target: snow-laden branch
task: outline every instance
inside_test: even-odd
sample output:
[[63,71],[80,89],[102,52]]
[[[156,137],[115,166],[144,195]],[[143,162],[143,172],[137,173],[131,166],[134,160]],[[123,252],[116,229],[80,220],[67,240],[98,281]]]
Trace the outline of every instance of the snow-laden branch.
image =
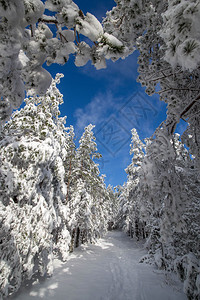
[[[76,66],[84,66],[90,59],[94,66],[98,69],[106,67],[105,59],[110,59],[114,60],[128,55],[129,51],[116,37],[106,34],[100,22],[92,14],[88,13],[85,15],[73,1],[63,0],[59,1],[49,0],[44,1],[38,0],[9,0],[7,1],[0,1],[0,84],[1,91],[0,114],[0,120],[2,124],[10,117],[12,110],[18,108],[21,104],[25,95],[25,90],[30,95],[44,94],[50,85],[52,79],[50,74],[42,67],[45,62],[49,65],[53,63],[64,64],[68,61],[70,55],[74,53]],[[80,35],[87,37],[94,43],[93,47],[80,39]],[[53,29],[50,25],[56,25]]]

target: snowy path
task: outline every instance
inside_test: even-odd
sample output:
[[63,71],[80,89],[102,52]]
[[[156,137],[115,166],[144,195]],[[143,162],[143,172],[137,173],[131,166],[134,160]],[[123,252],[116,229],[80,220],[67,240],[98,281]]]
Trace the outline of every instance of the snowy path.
[[22,288],[18,294],[8,299],[23,300],[36,300],[40,299],[49,300],[129,300],[187,300],[186,296],[181,291],[181,284],[172,278],[169,286],[165,276],[151,266],[138,263],[139,259],[145,253],[137,244],[132,241],[122,232],[115,231],[108,233],[105,239],[101,239],[96,245],[92,245],[82,246],[71,255],[69,261],[65,263],[57,262],[53,277],[47,279],[40,282],[35,282],[32,286]]

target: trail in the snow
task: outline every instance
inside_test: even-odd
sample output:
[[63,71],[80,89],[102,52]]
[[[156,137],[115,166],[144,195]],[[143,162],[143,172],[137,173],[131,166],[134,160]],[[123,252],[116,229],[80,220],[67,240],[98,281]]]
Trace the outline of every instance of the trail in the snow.
[[37,299],[50,300],[186,300],[187,298],[181,290],[181,283],[177,280],[171,281],[171,285],[168,284],[165,275],[148,265],[139,263],[139,260],[144,253],[139,244],[131,240],[122,232],[115,231],[108,233],[105,239],[100,239],[96,245],[84,245],[71,254],[68,262],[62,263],[57,261],[55,270],[53,276],[41,282],[34,282],[32,286],[23,287],[16,295],[8,299],[23,300],[39,300]]

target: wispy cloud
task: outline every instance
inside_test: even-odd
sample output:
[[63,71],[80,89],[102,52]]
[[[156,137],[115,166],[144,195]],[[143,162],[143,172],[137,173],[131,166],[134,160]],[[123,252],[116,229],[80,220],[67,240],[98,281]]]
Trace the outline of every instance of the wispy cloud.
[[108,92],[105,94],[100,93],[93,98],[84,108],[79,108],[75,111],[74,116],[76,120],[76,126],[75,124],[76,129],[78,132],[83,131],[84,127],[91,123],[91,124],[98,125],[102,124],[108,116],[108,115],[112,113],[114,105],[116,100],[110,92]]
[[[101,173],[106,173],[108,181],[115,182],[112,178],[117,177],[118,170],[124,170],[130,162],[130,154],[129,156],[131,137],[131,129],[136,128],[141,139],[151,136],[157,127],[165,118],[165,104],[155,98],[149,98],[141,88],[136,92],[130,91],[129,96],[123,97],[116,97],[111,91],[105,91],[105,93],[98,93],[84,108],[80,108],[75,111],[75,115],[76,123],[75,128],[78,139],[86,126],[91,123],[91,124],[96,125],[94,133],[97,139],[98,150],[104,156],[100,162],[99,161]],[[125,172],[123,172],[123,177],[125,181],[126,176]]]
[[93,98],[84,108],[78,108],[75,112],[76,125],[75,126],[78,137],[83,131],[85,126],[91,123],[96,126],[95,132],[98,140],[111,155],[115,156],[116,153],[123,148],[125,144],[129,142],[132,128],[136,128],[141,138],[143,138],[151,136],[156,128],[165,118],[165,105],[158,100],[152,99],[145,95],[143,91],[137,91],[130,94],[127,98],[121,97],[116,97],[110,92],[100,93]]

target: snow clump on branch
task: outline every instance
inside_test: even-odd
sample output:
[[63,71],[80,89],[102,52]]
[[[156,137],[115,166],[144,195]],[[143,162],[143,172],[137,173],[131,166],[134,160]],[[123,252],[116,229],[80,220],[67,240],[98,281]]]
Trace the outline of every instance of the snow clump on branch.
[[[126,47],[121,47],[121,42],[116,40],[116,38],[106,37],[101,23],[90,13],[84,14],[74,2],[70,0],[49,0],[45,1],[37,0],[10,0],[6,1],[0,1],[0,86],[1,90],[0,95],[1,99],[0,106],[0,123],[3,124],[9,119],[13,109],[19,108],[25,96],[25,89],[28,95],[40,95],[44,94],[51,83],[51,75],[42,67],[45,62],[49,65],[53,63],[64,64],[68,61],[70,55],[75,53],[75,62],[76,66],[83,66],[90,60],[97,69],[106,67],[105,58],[115,60],[123,56],[127,56],[128,50]],[[80,34],[90,39],[95,44],[91,47],[85,42],[81,42]],[[48,24],[55,25],[54,31]],[[49,15],[52,11],[54,15]],[[120,44],[120,48],[116,46]]]

